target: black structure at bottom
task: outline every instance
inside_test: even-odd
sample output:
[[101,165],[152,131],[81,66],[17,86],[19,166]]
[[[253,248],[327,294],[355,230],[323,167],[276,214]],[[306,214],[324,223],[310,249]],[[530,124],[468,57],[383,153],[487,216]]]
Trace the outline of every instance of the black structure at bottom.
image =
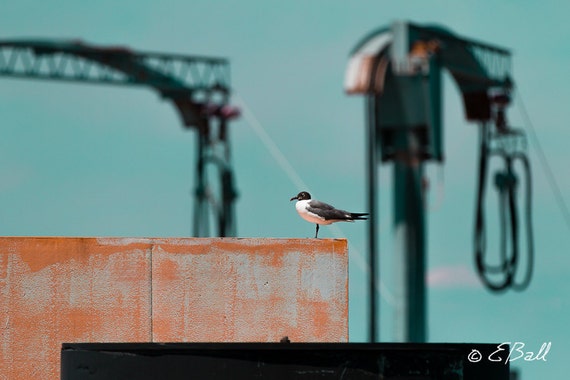
[[139,380],[238,379],[324,379],[445,380],[509,380],[509,366],[506,362],[509,351],[506,346],[502,346],[503,350],[498,352],[498,344],[463,344],[353,343],[127,343],[63,343],[61,355],[61,380],[135,379]]

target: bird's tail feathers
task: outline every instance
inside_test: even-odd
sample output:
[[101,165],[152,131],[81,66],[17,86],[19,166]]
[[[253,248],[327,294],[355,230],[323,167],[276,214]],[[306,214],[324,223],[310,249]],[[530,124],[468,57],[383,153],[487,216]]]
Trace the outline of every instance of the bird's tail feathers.
[[351,219],[354,220],[367,220],[369,214],[367,213],[350,213]]

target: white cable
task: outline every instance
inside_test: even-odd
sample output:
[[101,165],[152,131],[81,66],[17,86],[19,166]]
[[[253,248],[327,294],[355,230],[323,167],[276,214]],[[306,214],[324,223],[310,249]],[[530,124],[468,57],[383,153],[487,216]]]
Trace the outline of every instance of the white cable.
[[517,86],[516,91],[516,98],[519,104],[520,111],[530,132],[531,139],[538,153],[539,161],[542,165],[543,171],[552,192],[555,200],[568,229],[570,229],[570,212],[559,186],[554,173],[543,150],[534,127],[534,125],[529,115],[522,97],[520,89]]
[[309,188],[297,173],[290,163],[275,143],[267,133],[259,121],[254,114],[246,104],[241,97],[234,94],[234,98],[240,109],[243,110],[243,115],[250,126],[258,136],[276,161],[285,172],[291,181],[292,181],[299,191],[306,191],[311,192]]

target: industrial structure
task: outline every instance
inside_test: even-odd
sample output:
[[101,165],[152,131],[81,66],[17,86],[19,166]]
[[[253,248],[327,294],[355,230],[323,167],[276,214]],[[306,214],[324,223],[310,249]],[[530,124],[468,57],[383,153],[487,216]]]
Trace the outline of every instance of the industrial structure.
[[[460,90],[467,121],[476,122],[480,131],[478,176],[473,245],[476,269],[484,285],[492,291],[524,290],[532,277],[533,243],[531,220],[531,177],[524,132],[509,125],[506,114],[514,84],[509,50],[461,37],[443,28],[398,21],[365,36],[352,51],[346,74],[345,92],[365,95],[367,118],[367,186],[369,221],[370,314],[369,341],[378,342],[378,278],[378,163],[392,162],[394,166],[394,216],[399,296],[402,323],[395,340],[419,345],[339,344],[348,340],[348,248],[346,240],[332,241],[227,239],[218,241],[184,239],[83,239],[5,238],[1,245],[7,248],[0,252],[0,275],[17,285],[34,276],[50,278],[43,293],[52,295],[74,323],[62,324],[59,313],[35,312],[39,308],[14,285],[14,295],[2,300],[22,322],[5,327],[14,330],[26,331],[29,317],[43,332],[47,314],[58,328],[50,341],[88,339],[83,343],[62,345],[62,379],[80,378],[87,367],[120,372],[132,365],[145,375],[172,370],[172,379],[197,368],[209,374],[227,363],[239,363],[232,371],[268,377],[287,369],[293,376],[301,373],[320,374],[324,378],[338,378],[351,373],[357,378],[415,376],[451,379],[506,378],[509,364],[491,361],[475,366],[468,356],[473,345],[426,345],[426,235],[424,163],[428,161],[444,162],[444,134],[442,122],[442,71],[447,68]],[[0,40],[0,77],[148,87],[173,104],[186,128],[197,132],[193,230],[194,237],[209,237],[212,216],[218,237],[236,236],[235,200],[237,196],[232,167],[228,122],[239,115],[239,110],[229,104],[230,88],[229,63],[226,59],[133,51],[124,47],[100,47],[77,41]],[[131,298],[141,304],[141,327],[121,330],[138,335],[123,338],[134,343],[151,336],[149,344],[101,345],[101,340],[109,340],[108,331],[115,335],[117,313],[110,313],[108,299],[97,298],[87,311],[80,313],[71,293],[107,270],[118,278],[104,284],[134,289]],[[499,264],[489,264],[485,226],[485,198],[491,158],[499,158],[505,167],[494,173],[494,184],[499,196],[501,221]],[[518,213],[519,179],[517,165],[524,171],[525,218]],[[213,329],[225,325],[222,335],[203,335],[205,322],[212,321],[217,316]],[[168,340],[178,342],[205,340],[218,343],[163,346],[152,342]],[[324,345],[290,344],[289,335],[294,339],[338,342]],[[275,341],[283,336],[278,346],[257,343],[229,345],[227,341]],[[89,322],[94,310],[102,314],[99,333]],[[524,246],[528,254],[525,273],[520,276],[520,252]],[[46,371],[59,371],[52,346]],[[138,261],[132,266],[126,259],[118,260],[118,269],[106,262],[115,260],[115,253]],[[133,303],[119,300],[117,308],[127,316]],[[156,358],[147,368],[130,360],[140,355],[144,364],[150,356]],[[9,353],[10,365],[17,368],[20,353]],[[276,314],[272,318],[259,311],[263,306]],[[482,352],[491,352],[495,345],[479,345]],[[214,179],[208,177],[210,166],[218,171]],[[527,240],[521,245],[521,220]],[[91,254],[90,265],[78,265]],[[151,288],[141,293],[141,282]],[[276,322],[268,328],[259,321]],[[296,327],[311,327],[296,334]],[[173,299],[173,289],[181,293]],[[129,326],[133,320],[121,318]],[[82,270],[82,281],[75,281]],[[262,306],[251,306],[254,299]],[[258,335],[266,330],[272,335]],[[31,341],[40,335],[30,334]]]
[[[212,214],[217,226],[216,236],[235,236],[236,230],[234,203],[237,196],[232,169],[228,121],[238,116],[240,112],[229,104],[230,90],[230,69],[227,59],[172,54],[140,52],[121,46],[95,46],[78,41],[24,40],[1,40],[0,45],[0,75],[6,77],[128,86],[140,86],[152,88],[163,98],[171,102],[178,112],[185,128],[197,130],[193,231],[195,237],[211,236],[209,221]],[[216,179],[208,178],[207,169],[211,165],[219,170]]]
[[[407,342],[423,342],[427,340],[425,278],[426,258],[425,207],[423,177],[424,163],[429,160],[440,162],[444,161],[442,113],[442,70],[447,69],[457,85],[462,96],[466,120],[479,124],[480,139],[479,173],[474,238],[475,264],[481,279],[490,290],[499,291],[509,288],[520,290],[527,286],[531,277],[533,246],[530,216],[530,165],[525,153],[526,143],[524,132],[510,127],[506,118],[506,110],[514,84],[511,71],[511,53],[506,49],[464,38],[438,26],[423,26],[398,20],[390,26],[374,31],[361,40],[352,51],[345,78],[345,91],[350,94],[365,95],[367,110],[367,156],[369,225],[370,307],[369,338],[371,342],[377,341],[377,263],[378,253],[377,230],[377,163],[393,162],[394,168],[394,222],[398,276],[396,287],[403,290],[398,300],[404,323],[397,333],[396,340]],[[501,201],[502,229],[500,265],[489,265],[486,256],[486,244],[484,207],[489,161],[492,156],[499,156],[506,167],[495,174],[495,183]],[[520,284],[515,278],[519,265],[519,218],[516,201],[518,180],[514,168],[515,161],[520,161],[525,175],[526,202],[527,270]]]

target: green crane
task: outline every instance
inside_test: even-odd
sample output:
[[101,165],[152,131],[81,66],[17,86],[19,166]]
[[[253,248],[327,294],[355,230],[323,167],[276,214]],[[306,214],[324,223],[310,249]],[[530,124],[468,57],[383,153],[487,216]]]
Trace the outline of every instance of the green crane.
[[[370,341],[377,341],[377,239],[377,166],[379,162],[394,162],[394,223],[398,282],[401,326],[397,331],[396,341],[423,342],[427,340],[426,325],[425,269],[426,265],[423,167],[426,160],[443,162],[442,92],[441,77],[443,69],[447,69],[461,91],[466,119],[480,124],[481,140],[480,183],[476,220],[475,243],[477,269],[486,286],[493,290],[502,290],[512,285],[516,263],[517,240],[513,234],[513,253],[500,270],[505,273],[505,279],[498,283],[488,279],[489,266],[484,261],[485,244],[482,205],[488,158],[493,152],[489,144],[489,135],[499,144],[505,138],[521,137],[521,133],[508,127],[504,112],[513,83],[511,76],[511,53],[506,49],[464,38],[438,26],[423,26],[398,20],[390,26],[374,31],[361,40],[351,53],[345,77],[345,91],[350,94],[361,94],[366,97],[367,115],[367,149],[368,205],[370,216],[368,249],[370,273],[369,291],[370,297]],[[505,197],[509,199],[512,232],[518,230],[514,211],[514,189],[516,183],[510,170],[500,175]],[[510,152],[504,157],[507,163],[515,157],[524,157],[518,152]],[[528,249],[532,250],[532,237]]]
[[[193,230],[194,237],[209,236],[209,215],[213,213],[218,236],[236,236],[236,221],[234,215],[234,204],[237,194],[234,183],[227,121],[239,115],[239,111],[229,105],[230,87],[230,76],[229,63],[226,59],[175,54],[140,52],[121,46],[96,46],[77,41],[23,40],[0,40],[0,76],[28,79],[33,79],[127,86],[138,86],[149,87],[158,92],[161,97],[171,102],[178,112],[185,128],[197,130],[196,159]],[[215,192],[210,184],[206,168],[211,165],[218,169],[219,191]]]

